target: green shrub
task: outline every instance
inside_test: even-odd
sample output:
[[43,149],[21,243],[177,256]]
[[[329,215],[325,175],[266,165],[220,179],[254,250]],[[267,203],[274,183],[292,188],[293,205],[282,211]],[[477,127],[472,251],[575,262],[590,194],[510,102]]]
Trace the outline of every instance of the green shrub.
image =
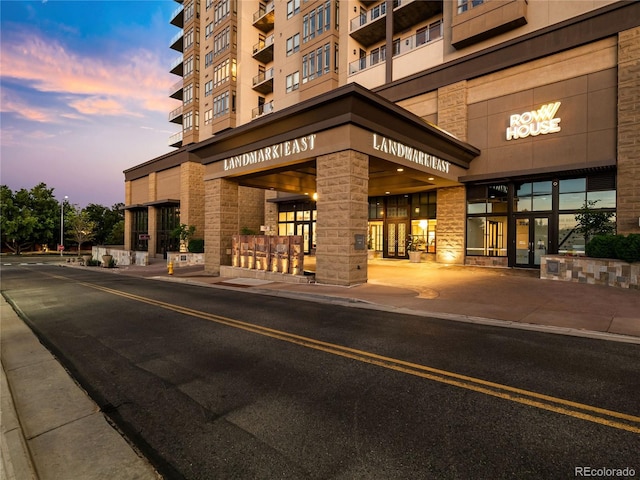
[[619,236],[620,238],[616,241],[614,246],[616,259],[618,258],[627,262],[632,263],[640,260],[640,234],[629,234],[627,237]]
[[98,266],[100,265],[100,261],[96,259],[91,258],[91,259],[87,261],[87,266]]
[[204,253],[204,239],[191,239],[188,243],[188,251],[192,253]]
[[616,258],[615,249],[615,244],[617,239],[617,235],[596,235],[588,242],[585,248],[585,252],[588,257],[597,258]]
[[631,263],[640,261],[640,234],[629,234],[628,236],[620,235],[598,235],[592,238],[586,245],[585,252],[588,257],[597,258],[606,258],[619,259]]

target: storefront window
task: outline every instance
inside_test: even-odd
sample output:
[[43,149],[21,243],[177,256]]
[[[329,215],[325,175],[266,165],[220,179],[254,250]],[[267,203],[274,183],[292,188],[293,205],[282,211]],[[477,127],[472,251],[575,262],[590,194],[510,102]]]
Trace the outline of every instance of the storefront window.
[[528,182],[516,185],[516,209],[518,212],[537,211],[548,211],[552,209],[552,181],[542,181],[540,182]]
[[[492,185],[476,185],[467,187],[467,246],[466,251],[468,256],[507,256],[508,195],[509,189],[507,184],[496,184]],[[532,198],[532,184],[523,184],[522,194]]]
[[148,211],[145,207],[145,209],[132,210],[132,220],[131,243],[133,250],[140,251],[148,251],[148,240],[149,236],[148,227]]
[[436,249],[436,231],[437,219],[428,220],[422,219],[424,220],[412,220],[411,225],[411,230],[412,240],[417,249],[417,250],[429,253],[435,253]]

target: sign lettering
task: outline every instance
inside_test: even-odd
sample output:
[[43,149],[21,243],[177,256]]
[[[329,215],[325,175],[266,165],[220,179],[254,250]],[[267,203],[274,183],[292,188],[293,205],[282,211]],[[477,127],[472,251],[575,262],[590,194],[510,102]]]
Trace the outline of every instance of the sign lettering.
[[316,134],[311,134],[306,136],[283,142],[246,153],[228,158],[224,160],[224,170],[227,171],[267,161],[274,160],[305,152],[314,150],[315,146]]
[[560,118],[554,118],[562,102],[556,102],[541,106],[538,110],[516,114],[510,116],[510,124],[506,131],[506,141],[528,137],[560,132],[561,128],[559,124],[561,120]]
[[380,151],[406,160],[426,167],[439,172],[448,173],[450,168],[450,162],[439,158],[435,156],[409,146],[374,133],[373,136],[373,146],[374,150]]

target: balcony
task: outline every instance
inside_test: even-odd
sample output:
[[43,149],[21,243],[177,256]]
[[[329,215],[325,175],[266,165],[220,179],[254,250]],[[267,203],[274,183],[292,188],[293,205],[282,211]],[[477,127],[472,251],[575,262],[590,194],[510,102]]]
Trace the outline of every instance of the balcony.
[[183,99],[183,89],[184,83],[182,79],[172,85],[169,90],[169,97],[174,99],[181,100]]
[[262,72],[253,78],[253,90],[266,95],[273,92],[273,77],[274,69],[273,67],[266,71],[267,72]]
[[171,39],[170,44],[170,48],[179,52],[183,52],[183,45],[184,33],[183,29],[180,29],[178,33]]
[[182,146],[183,134],[182,130],[170,136],[168,140],[168,144],[170,147],[174,147],[178,148]]
[[252,110],[252,119],[259,117],[266,114],[272,113],[274,110],[273,105],[273,101],[264,104],[257,107]]
[[170,19],[171,17],[170,23],[175,26],[181,28],[183,28],[184,24],[184,5],[180,4],[172,13]]
[[[408,30],[413,26],[438,14],[442,14],[443,6],[441,0],[394,0],[393,19],[393,30],[394,34]],[[372,45],[385,39],[386,37],[386,3],[382,3],[360,15],[352,19],[350,23],[350,36],[365,47]]]
[[268,63],[273,61],[274,55],[274,35],[272,34],[265,39],[261,38],[259,42],[253,46],[253,58],[258,61],[262,63]]
[[179,55],[171,64],[170,69],[170,73],[177,75],[181,77],[183,76],[183,70],[184,60],[183,55]]
[[274,8],[274,0],[266,4],[260,4],[260,9],[253,16],[253,26],[257,28],[265,33],[268,33],[273,30],[274,26],[275,19]]
[[169,117],[169,122],[176,123],[182,125],[183,110],[183,106],[181,104],[179,107],[170,112]]

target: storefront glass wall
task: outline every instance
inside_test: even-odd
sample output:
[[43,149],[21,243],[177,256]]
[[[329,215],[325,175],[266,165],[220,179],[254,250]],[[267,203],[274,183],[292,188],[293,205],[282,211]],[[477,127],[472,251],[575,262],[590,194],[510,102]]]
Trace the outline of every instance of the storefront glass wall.
[[156,251],[166,255],[167,252],[175,251],[179,251],[179,239],[172,236],[172,232],[180,226],[180,211],[178,206],[162,206],[157,209],[157,228],[158,226],[157,236]]
[[507,257],[508,208],[509,186],[505,184],[497,184],[495,185],[483,185],[469,187],[467,191],[467,243],[466,254],[472,256]]
[[288,203],[280,203],[278,217],[278,235],[282,236],[289,235],[299,235],[303,237],[303,249],[305,254],[307,254],[315,252],[316,240],[316,224],[317,212],[315,202],[292,202]]
[[149,236],[148,227],[148,211],[145,207],[144,209],[138,209],[132,210],[132,219],[131,242],[133,250],[140,251],[148,251],[148,240]]

